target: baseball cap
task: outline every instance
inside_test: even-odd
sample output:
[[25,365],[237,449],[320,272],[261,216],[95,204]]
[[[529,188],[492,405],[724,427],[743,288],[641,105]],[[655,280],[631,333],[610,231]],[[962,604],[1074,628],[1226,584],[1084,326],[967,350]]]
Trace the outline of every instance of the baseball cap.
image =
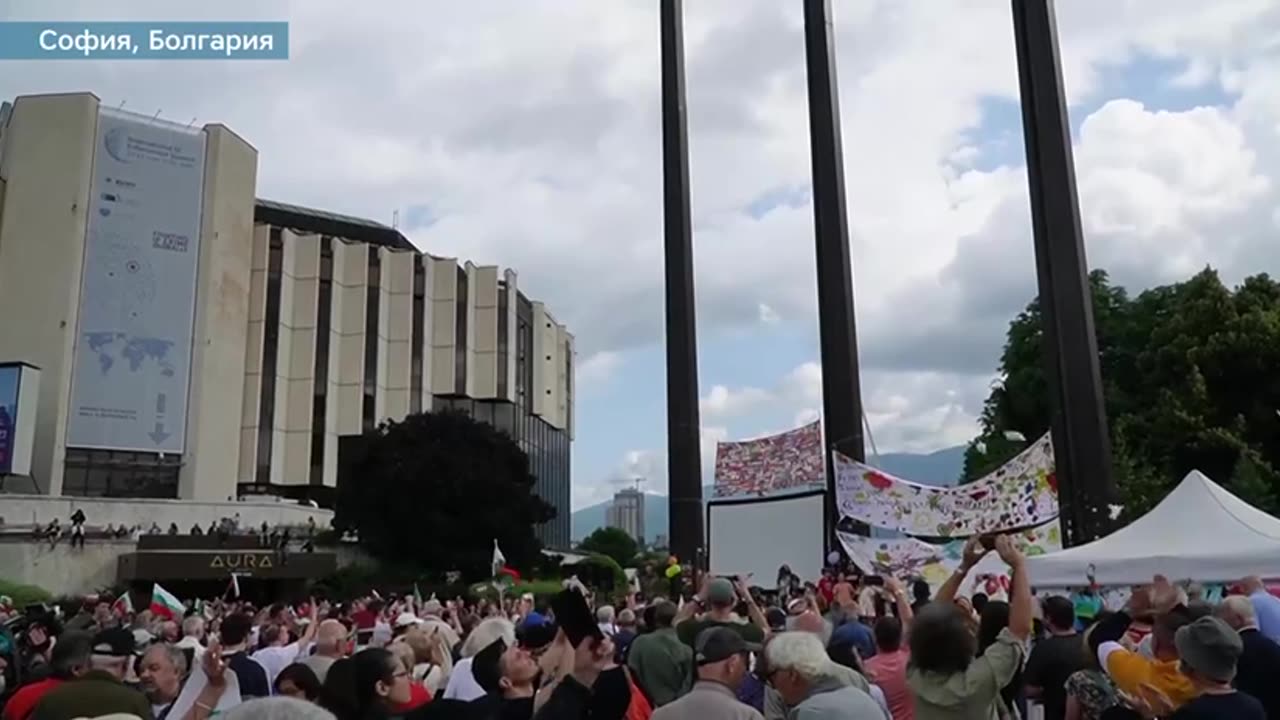
[[136,651],[136,644],[134,634],[127,629],[119,628],[112,628],[101,631],[94,636],[92,642],[92,654],[115,657],[125,657],[134,655]]
[[411,613],[405,612],[397,616],[395,623],[395,627],[399,629],[422,624],[424,621]]
[[502,674],[500,661],[507,648],[505,641],[499,638],[473,656],[471,670],[473,678],[476,682],[486,693],[491,694],[499,691]]
[[707,628],[698,634],[695,643],[696,649],[695,662],[699,665],[721,662],[733,656],[749,652],[758,652],[762,647],[758,644],[746,642],[734,628],[720,626]]
[[707,598],[708,602],[714,605],[722,605],[734,603],[736,599],[736,592],[731,581],[726,578],[716,578],[711,580],[707,587]]
[[1175,635],[1175,645],[1182,663],[1199,674],[1218,681],[1227,682],[1235,678],[1237,662],[1243,650],[1242,642],[1238,634],[1218,618],[1210,616],[1200,618],[1178,629]]

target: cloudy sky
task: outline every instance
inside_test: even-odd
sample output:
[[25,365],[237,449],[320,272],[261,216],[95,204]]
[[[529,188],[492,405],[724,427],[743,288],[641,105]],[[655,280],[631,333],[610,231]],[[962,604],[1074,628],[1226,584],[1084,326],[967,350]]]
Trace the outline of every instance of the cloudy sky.
[[[389,221],[399,209],[402,229],[424,250],[517,269],[522,290],[545,301],[577,336],[579,356],[574,506],[598,502],[634,475],[665,491],[665,459],[658,0],[372,1],[365,16],[336,0],[186,2],[6,0],[0,19],[289,20],[292,58],[281,62],[33,62],[0,64],[0,96],[88,89],[112,104],[173,119],[227,123],[259,148],[259,196]],[[1034,294],[1035,281],[1008,0],[834,0],[849,212],[866,408],[878,450],[929,451],[968,440],[992,376],[1007,322]],[[1177,280],[1211,263],[1232,283],[1249,273],[1280,270],[1280,211],[1280,5],[1271,0],[1070,0],[1059,3],[1059,21],[1089,259],[1132,289]],[[821,405],[801,6],[799,0],[685,0],[704,459],[709,462],[716,439],[758,436],[813,418]]]

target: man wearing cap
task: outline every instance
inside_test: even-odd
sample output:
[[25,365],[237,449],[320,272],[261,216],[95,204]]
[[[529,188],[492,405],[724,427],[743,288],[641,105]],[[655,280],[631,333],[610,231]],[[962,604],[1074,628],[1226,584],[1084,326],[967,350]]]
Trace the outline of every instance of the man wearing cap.
[[1267,720],[1267,714],[1257,699],[1232,687],[1232,681],[1236,673],[1236,666],[1243,649],[1242,641],[1237,633],[1223,621],[1214,617],[1203,617],[1178,629],[1174,638],[1180,660],[1180,668],[1199,694],[1169,716],[1170,720],[1188,720],[1226,718],[1233,720]]
[[152,706],[143,694],[124,685],[123,680],[130,665],[135,658],[136,648],[132,632],[118,628],[101,631],[93,638],[90,659],[90,669],[78,678],[62,684],[52,690],[38,703],[32,716],[33,720],[71,720],[82,717],[91,717],[119,713],[134,715],[145,720],[153,720]]
[[[728,627],[738,632],[747,643],[762,644],[767,624],[763,615],[749,593],[742,586],[736,589],[733,581],[723,577],[718,577],[709,581],[700,597],[681,611],[686,617],[677,621],[677,632],[681,641],[694,648],[695,639],[706,629],[719,626]],[[753,624],[742,623],[734,614],[734,609],[740,597],[746,604]],[[691,617],[700,609],[706,610],[701,619]]]
[[763,720],[763,716],[755,709],[739,701],[736,694],[750,670],[750,653],[760,651],[760,645],[746,642],[740,633],[729,627],[714,626],[700,632],[695,641],[695,659],[698,679],[691,691],[682,697],[657,709],[652,716],[652,720],[680,720],[684,718],[696,718],[700,720]]

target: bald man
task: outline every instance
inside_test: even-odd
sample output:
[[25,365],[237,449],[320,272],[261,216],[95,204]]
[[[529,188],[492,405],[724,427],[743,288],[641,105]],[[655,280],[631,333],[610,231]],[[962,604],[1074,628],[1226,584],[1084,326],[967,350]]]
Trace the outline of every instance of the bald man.
[[1234,684],[1241,691],[1253,696],[1263,704],[1269,718],[1280,718],[1280,684],[1275,681],[1280,675],[1280,646],[1260,633],[1254,604],[1250,598],[1238,595],[1226,597],[1216,610],[1217,616],[1239,633],[1243,647],[1242,653],[1237,662],[1237,672]]
[[315,653],[300,662],[311,668],[322,684],[325,679],[329,669],[336,661],[345,657],[347,653],[349,641],[349,632],[345,625],[335,619],[325,619],[318,627],[315,642]]

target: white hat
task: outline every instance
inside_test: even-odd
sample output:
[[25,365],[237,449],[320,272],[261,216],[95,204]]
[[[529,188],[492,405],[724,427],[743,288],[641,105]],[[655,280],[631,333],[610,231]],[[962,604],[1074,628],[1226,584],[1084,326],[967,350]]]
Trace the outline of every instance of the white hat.
[[406,612],[401,614],[396,618],[395,625],[396,629],[422,624],[424,621],[411,613]]

